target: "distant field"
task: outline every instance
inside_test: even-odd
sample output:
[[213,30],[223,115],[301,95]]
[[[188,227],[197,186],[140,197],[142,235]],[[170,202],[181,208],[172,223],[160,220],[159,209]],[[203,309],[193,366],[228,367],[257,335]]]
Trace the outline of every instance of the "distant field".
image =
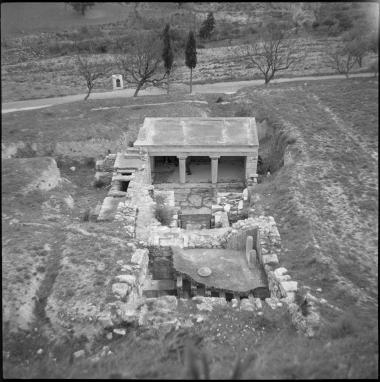
[[87,25],[96,25],[119,21],[128,17],[131,8],[120,3],[97,3],[83,16],[74,11],[71,7],[62,2],[51,2],[41,3],[35,2],[21,3],[1,3],[1,28],[2,38],[17,36],[28,34],[44,32],[55,32],[58,30],[69,30],[73,27],[79,27]]

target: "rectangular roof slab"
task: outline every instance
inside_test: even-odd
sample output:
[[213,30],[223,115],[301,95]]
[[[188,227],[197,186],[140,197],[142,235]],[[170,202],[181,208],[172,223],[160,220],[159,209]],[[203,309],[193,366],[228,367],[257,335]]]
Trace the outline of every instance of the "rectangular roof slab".
[[140,158],[137,158],[133,156],[124,155],[123,153],[118,153],[114,164],[114,169],[140,169],[143,163]]
[[140,129],[139,134],[134,146],[191,146],[195,147],[200,146],[220,146],[225,147],[242,146],[251,147],[258,146],[258,139],[255,118],[242,117],[236,118],[213,118],[191,117],[180,117],[176,118],[145,118],[143,126]]

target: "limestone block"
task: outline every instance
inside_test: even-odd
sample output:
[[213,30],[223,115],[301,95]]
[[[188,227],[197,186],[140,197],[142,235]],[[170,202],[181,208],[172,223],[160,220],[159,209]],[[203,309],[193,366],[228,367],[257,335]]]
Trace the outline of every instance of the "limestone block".
[[281,281],[280,283],[282,287],[285,291],[286,293],[291,292],[296,292],[298,288],[298,283],[295,281]]
[[85,350],[82,349],[73,353],[74,358],[79,358],[85,356]]
[[177,309],[178,301],[176,297],[177,296],[172,296],[166,295],[168,296],[161,296],[156,299],[156,307],[159,308],[163,308],[173,310]]
[[114,283],[112,286],[112,292],[121,297],[123,297],[127,296],[130,290],[131,289],[129,285],[125,283]]
[[136,247],[134,243],[128,243],[126,244],[128,249],[129,250],[132,252],[136,250]]
[[248,190],[249,189],[245,188],[242,193],[242,196],[244,201],[248,201],[248,197],[249,195]]
[[229,212],[231,208],[231,205],[230,204],[226,204],[224,207],[224,211],[227,212]]
[[287,281],[291,280],[291,277],[288,275],[281,275],[283,276],[279,276],[276,278],[280,281]]
[[131,262],[140,266],[141,268],[147,265],[149,260],[148,253],[148,249],[144,248],[145,249],[137,249],[133,255],[132,254]]
[[266,298],[265,300],[266,304],[272,308],[272,309],[276,309],[277,307],[278,302],[279,302],[277,298],[276,298],[270,297],[272,298]]
[[211,208],[211,213],[213,214],[218,211],[224,211],[224,210],[223,206],[216,204],[218,205],[212,205]]
[[262,302],[260,298],[254,298],[254,303],[257,309],[262,309]]
[[104,160],[97,160],[95,164],[95,167],[96,171],[102,171],[104,168]]
[[110,183],[111,181],[111,174],[109,172],[105,172],[97,171],[95,174],[95,178],[96,180],[105,182]]
[[98,317],[98,321],[101,325],[103,328],[112,327],[113,325],[112,317],[110,312],[108,311],[104,312],[102,312]]
[[244,209],[243,208],[244,203],[243,200],[240,200],[238,203],[237,209],[240,210]]
[[229,222],[227,213],[223,211],[219,211],[214,214],[215,220],[215,228],[229,227]]
[[268,254],[270,255],[262,255],[262,258],[263,264],[278,264],[279,262],[277,255],[273,254]]
[[115,190],[111,190],[108,194],[109,197],[125,197],[127,194],[127,192]]
[[280,267],[274,270],[274,272],[275,276],[277,277],[285,275],[288,271],[287,269],[283,267]]
[[126,331],[125,329],[121,329],[115,328],[114,330],[113,328],[113,333],[117,334],[118,335],[122,336],[126,335]]
[[136,283],[136,277],[133,275],[119,275],[117,276],[116,277],[117,281],[121,283],[126,283],[132,286]]
[[254,311],[256,306],[254,301],[250,299],[242,299],[240,303],[240,309],[242,310],[249,311],[253,312]]

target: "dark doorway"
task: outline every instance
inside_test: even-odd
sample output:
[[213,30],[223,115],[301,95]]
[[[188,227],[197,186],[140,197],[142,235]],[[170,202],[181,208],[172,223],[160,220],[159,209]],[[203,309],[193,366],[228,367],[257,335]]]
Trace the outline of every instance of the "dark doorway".
[[121,83],[120,79],[116,79],[116,87],[121,87]]
[[121,181],[120,190],[124,192],[128,192],[127,191],[129,185],[129,181]]

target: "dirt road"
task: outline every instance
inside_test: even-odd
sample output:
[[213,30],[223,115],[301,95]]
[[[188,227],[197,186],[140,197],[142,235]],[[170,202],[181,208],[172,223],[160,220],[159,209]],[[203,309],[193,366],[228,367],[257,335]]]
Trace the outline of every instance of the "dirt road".
[[[24,110],[28,110],[42,108],[60,104],[84,100],[84,94],[80,94],[78,95],[74,95],[50,98],[26,100],[6,103],[2,103],[2,113],[7,113]],[[249,86],[256,86],[261,85],[265,82],[262,80],[253,80],[249,81],[219,82],[218,83],[193,85],[193,94],[216,93],[234,93],[244,87]],[[105,92],[93,93],[90,96],[91,99],[104,99],[126,97],[132,97],[135,89],[124,89],[122,90]],[[329,79],[336,79],[345,78],[344,75],[329,75],[325,76],[311,76],[305,77],[283,78],[276,79],[271,81],[273,84],[277,83],[299,81],[309,81]],[[147,88],[149,89],[139,91],[139,96],[156,95],[165,94],[167,91],[156,88]],[[371,73],[359,73],[355,74],[352,74],[351,77],[369,77],[374,75]]]

